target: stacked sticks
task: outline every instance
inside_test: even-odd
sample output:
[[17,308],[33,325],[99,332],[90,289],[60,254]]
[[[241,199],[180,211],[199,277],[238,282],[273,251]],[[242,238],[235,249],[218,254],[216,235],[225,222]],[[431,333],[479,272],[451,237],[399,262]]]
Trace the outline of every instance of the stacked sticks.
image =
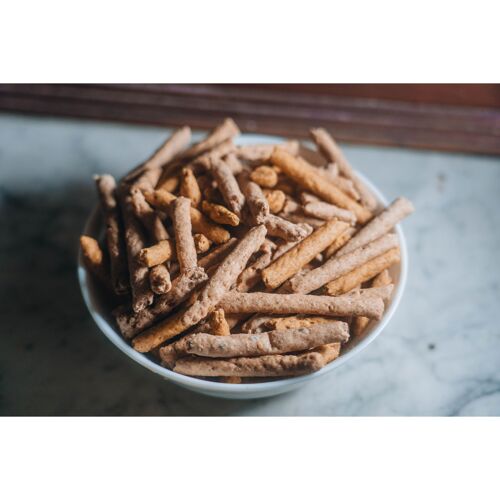
[[177,130],[149,159],[126,175],[117,185],[111,175],[95,176],[105,229],[105,246],[90,236],[81,236],[82,255],[87,268],[105,288],[123,301],[113,312],[120,332],[140,352],[153,354],[164,366],[189,376],[216,377],[220,382],[237,383],[259,377],[295,376],[318,370],[339,356],[342,345],[365,334],[372,320],[380,320],[393,289],[389,269],[400,260],[398,237],[390,230],[414,209],[409,201],[401,197],[379,212],[375,198],[355,173],[330,135],[320,128],[310,132],[325,163],[313,164],[309,152],[293,140],[279,145],[235,146],[233,140],[240,132],[232,119],[226,119],[202,140],[192,146],[189,126]]

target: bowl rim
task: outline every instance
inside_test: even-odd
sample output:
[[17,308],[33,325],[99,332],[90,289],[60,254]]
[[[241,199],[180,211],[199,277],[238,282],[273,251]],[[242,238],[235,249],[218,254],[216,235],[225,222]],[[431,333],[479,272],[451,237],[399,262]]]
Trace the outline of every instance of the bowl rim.
[[[285,387],[292,388],[326,374],[339,367],[361,352],[378,337],[389,322],[397,309],[402,298],[406,285],[408,269],[408,255],[406,241],[401,225],[397,224],[394,229],[399,238],[401,257],[400,261],[399,280],[389,306],[381,319],[369,333],[355,346],[319,370],[309,374],[278,380],[245,384],[232,384],[203,380],[177,373],[157,363],[135,350],[111,324],[93,307],[91,295],[88,283],[88,273],[84,266],[80,248],[78,252],[78,266],[77,270],[80,289],[87,308],[94,321],[105,336],[117,347],[130,358],[147,369],[176,384],[198,392],[226,394],[230,396],[239,394],[278,391]],[[360,178],[375,195],[380,203],[387,207],[387,199],[376,186],[360,172],[355,171]],[[243,134],[244,140],[263,140],[277,142],[286,140],[282,137],[257,134]],[[85,222],[83,234],[87,234],[99,210],[97,205]]]

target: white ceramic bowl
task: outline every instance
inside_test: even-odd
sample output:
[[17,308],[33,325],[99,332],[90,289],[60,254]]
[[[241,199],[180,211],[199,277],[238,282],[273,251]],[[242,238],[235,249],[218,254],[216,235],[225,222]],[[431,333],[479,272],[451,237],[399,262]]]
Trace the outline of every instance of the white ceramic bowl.
[[[99,286],[83,265],[81,252],[78,259],[78,277],[83,297],[91,315],[100,329],[115,346],[136,362],[167,380],[190,390],[212,396],[231,399],[248,399],[272,396],[293,390],[318,377],[326,375],[355,356],[370,344],[383,330],[391,319],[399,304],[406,284],[408,260],[406,244],[402,228],[398,225],[394,228],[400,240],[401,259],[400,264],[392,267],[390,271],[395,287],[392,297],[381,320],[369,324],[367,334],[359,340],[354,339],[343,349],[341,355],[322,369],[314,373],[297,377],[259,383],[239,384],[230,384],[201,380],[180,374],[163,367],[147,356],[136,351],[123,339],[116,326],[108,304],[104,302],[99,291]],[[283,138],[251,134],[244,134],[235,141],[239,144],[257,144],[282,142]],[[102,229],[98,208],[95,208],[85,226],[83,233],[97,237]],[[377,198],[381,206],[387,206],[387,201],[381,193],[370,181],[360,174],[358,174]]]

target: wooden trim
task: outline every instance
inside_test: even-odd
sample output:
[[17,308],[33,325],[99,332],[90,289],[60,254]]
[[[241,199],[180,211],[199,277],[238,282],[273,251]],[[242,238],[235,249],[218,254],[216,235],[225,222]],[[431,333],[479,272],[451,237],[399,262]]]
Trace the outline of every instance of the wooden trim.
[[[339,140],[348,142],[500,155],[500,86],[485,85],[485,95],[481,97],[481,86],[475,86],[466,92],[451,92],[449,99],[455,103],[457,94],[467,97],[461,100],[462,105],[440,104],[430,102],[446,92],[444,88],[433,94],[426,86],[387,85],[361,86],[333,85],[329,86],[293,85],[185,85],[176,84],[156,85],[103,85],[15,85],[1,84],[0,89],[0,110],[169,126],[188,123],[195,128],[208,129],[225,116],[233,116],[243,130],[295,137],[306,137],[308,129],[314,126],[326,127]],[[413,96],[414,101],[372,97],[388,94],[408,98]],[[487,102],[491,107],[479,107],[469,103]]]

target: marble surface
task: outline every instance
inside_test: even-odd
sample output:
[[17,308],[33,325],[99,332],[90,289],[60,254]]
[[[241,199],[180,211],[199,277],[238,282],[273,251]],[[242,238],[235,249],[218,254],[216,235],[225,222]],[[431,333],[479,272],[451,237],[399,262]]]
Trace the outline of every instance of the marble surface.
[[95,197],[91,175],[98,172],[122,173],[138,163],[164,139],[164,129],[0,114],[0,326],[1,330],[0,367],[0,415],[500,415],[500,158],[346,145],[345,150],[352,163],[371,178],[390,199],[402,194],[414,201],[418,212],[403,224],[410,252],[409,282],[399,310],[384,333],[360,355],[337,370],[288,395],[253,401],[227,401],[196,395],[169,384],[126,358],[101,334],[86,311],[78,287],[75,264],[78,236]]

